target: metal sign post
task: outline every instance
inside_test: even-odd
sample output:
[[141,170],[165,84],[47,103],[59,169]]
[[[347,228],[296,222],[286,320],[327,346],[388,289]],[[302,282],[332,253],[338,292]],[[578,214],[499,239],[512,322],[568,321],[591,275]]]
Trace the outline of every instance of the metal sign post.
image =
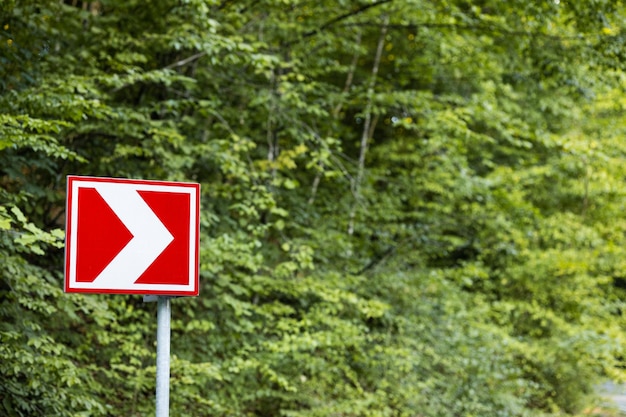
[[171,324],[171,298],[167,296],[158,296],[157,305],[157,346],[156,369],[156,417],[169,417],[169,390],[170,368],[170,346]]

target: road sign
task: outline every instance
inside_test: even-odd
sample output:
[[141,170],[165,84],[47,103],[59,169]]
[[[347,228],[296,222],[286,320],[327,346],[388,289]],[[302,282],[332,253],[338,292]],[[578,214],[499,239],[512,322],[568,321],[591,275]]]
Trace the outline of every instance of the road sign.
[[75,176],[67,176],[65,283],[65,292],[109,293],[184,296],[198,295],[199,197],[199,184],[189,183]]

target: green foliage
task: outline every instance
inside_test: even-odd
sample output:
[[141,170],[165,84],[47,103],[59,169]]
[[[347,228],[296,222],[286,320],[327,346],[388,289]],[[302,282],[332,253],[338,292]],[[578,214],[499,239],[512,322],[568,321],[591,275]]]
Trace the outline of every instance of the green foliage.
[[0,415],[136,416],[154,413],[155,307],[138,297],[64,294],[62,288],[65,175],[70,174],[196,181],[202,184],[200,298],[174,300],[170,413],[179,416],[526,416],[576,414],[586,406],[599,378],[623,379],[624,330],[624,165],[623,3],[606,1],[514,1],[244,2],[193,0],[62,2],[4,2],[0,11],[0,264]]

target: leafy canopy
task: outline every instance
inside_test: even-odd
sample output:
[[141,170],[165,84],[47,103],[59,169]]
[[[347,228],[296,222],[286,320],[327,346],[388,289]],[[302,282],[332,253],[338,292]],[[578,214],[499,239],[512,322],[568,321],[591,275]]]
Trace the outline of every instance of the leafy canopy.
[[192,0],[62,2],[6,1],[0,11],[0,269],[0,415],[143,416],[154,412],[155,311],[138,296],[67,295],[62,292],[65,180],[67,174],[196,181],[202,183],[201,297],[173,301],[171,413],[178,416],[524,416],[576,414],[585,408],[598,378],[622,379],[624,274],[624,127],[624,6],[621,1],[377,1],[303,2],[294,0],[245,2]]

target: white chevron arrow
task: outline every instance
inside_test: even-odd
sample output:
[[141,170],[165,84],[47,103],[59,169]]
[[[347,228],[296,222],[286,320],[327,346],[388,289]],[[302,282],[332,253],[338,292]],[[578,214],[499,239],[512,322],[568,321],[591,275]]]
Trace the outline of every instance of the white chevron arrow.
[[123,248],[95,279],[93,283],[102,288],[117,288],[122,289],[133,288],[134,283],[167,247],[174,238],[161,221],[138,193],[136,185],[130,184],[108,183],[97,183],[95,187],[97,191],[128,229],[133,236],[129,243]]

